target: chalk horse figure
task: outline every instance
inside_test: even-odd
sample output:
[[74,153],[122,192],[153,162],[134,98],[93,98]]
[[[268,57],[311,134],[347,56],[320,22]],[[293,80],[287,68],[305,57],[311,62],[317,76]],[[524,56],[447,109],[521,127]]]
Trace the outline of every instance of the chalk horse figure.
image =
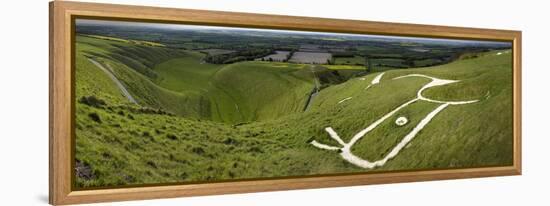
[[[338,136],[337,132],[330,127],[324,128],[330,137],[340,144],[340,147],[325,145],[314,140],[309,143],[320,149],[340,151],[340,156],[347,161],[359,167],[365,168],[369,169],[382,166],[388,161],[396,156],[431,120],[435,116],[446,108],[451,105],[460,105],[474,103],[479,100],[461,101],[443,101],[427,98],[422,95],[423,91],[429,88],[458,82],[460,80],[450,80],[442,79],[420,74],[411,74],[394,78],[394,80],[397,79],[412,77],[418,77],[431,79],[431,81],[425,85],[417,92],[417,96],[415,98],[408,101],[381,117],[364,129],[355,134],[350,141],[346,143]],[[400,110],[417,101],[426,101],[441,104],[429,113],[407,134],[401,140],[392,150],[381,159],[374,161],[369,161],[361,158],[355,155],[351,152],[351,147],[373,129]],[[374,84],[378,84],[380,79],[384,73],[380,73],[373,81],[369,87]],[[399,118],[396,123],[399,124],[399,121],[407,121]]]

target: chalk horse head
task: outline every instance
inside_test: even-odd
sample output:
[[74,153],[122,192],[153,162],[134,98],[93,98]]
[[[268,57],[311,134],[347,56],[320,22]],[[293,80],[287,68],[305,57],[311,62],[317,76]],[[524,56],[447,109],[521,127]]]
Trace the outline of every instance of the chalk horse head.
[[[423,96],[423,91],[429,88],[460,82],[457,80],[453,80],[443,79],[421,74],[411,74],[407,75],[401,76],[392,79],[395,80],[405,78],[426,78],[432,80],[421,87],[417,92],[415,97],[402,104],[373,122],[365,128],[354,135],[348,142],[344,142],[330,126],[324,129],[334,141],[335,140],[340,146],[333,146],[320,143],[314,140],[309,143],[320,149],[339,151],[341,157],[350,163],[363,168],[370,169],[382,166],[397,155],[437,114],[446,108],[451,105],[463,105],[478,102],[478,100],[456,101],[446,101],[433,99]],[[351,152],[351,147],[372,130],[401,110],[413,103],[420,101],[425,101],[438,104],[438,106],[427,114],[416,126],[403,137],[400,142],[392,148],[390,152],[386,154],[382,159],[370,161],[357,156]],[[384,73],[377,75],[367,88],[375,84],[379,84],[380,80]],[[398,118],[396,124],[406,123],[407,120]]]

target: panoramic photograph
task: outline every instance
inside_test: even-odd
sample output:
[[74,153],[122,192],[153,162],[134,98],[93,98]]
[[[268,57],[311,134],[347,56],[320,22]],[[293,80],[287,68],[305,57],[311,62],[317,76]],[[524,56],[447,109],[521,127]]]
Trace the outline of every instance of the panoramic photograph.
[[513,75],[512,42],[507,42],[282,30],[87,19],[76,18],[73,38],[74,54],[74,188],[85,189],[162,184],[208,183],[224,181],[382,172],[488,167],[513,165]]

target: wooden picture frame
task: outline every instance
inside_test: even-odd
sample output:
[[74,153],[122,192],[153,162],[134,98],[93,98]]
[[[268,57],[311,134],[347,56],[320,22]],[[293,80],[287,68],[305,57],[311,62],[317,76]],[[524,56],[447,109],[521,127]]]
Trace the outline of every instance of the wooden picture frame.
[[[49,202],[54,205],[163,198],[284,190],[407,182],[512,175],[521,175],[521,31],[453,27],[349,20],[272,15],[165,8],[56,1],[49,4],[50,14],[50,40],[49,89],[50,93],[49,130]],[[171,185],[76,191],[72,189],[72,152],[74,148],[72,120],[74,111],[74,75],[72,54],[74,50],[71,41],[73,28],[72,21],[75,16],[90,16],[96,18],[112,18],[153,22],[168,22],[198,25],[230,26],[256,28],[296,30],[366,34],[410,36],[415,37],[432,37],[477,40],[495,40],[512,42],[513,63],[513,166],[507,166],[421,171],[404,171],[357,174],[257,180],[249,180],[200,184]]]

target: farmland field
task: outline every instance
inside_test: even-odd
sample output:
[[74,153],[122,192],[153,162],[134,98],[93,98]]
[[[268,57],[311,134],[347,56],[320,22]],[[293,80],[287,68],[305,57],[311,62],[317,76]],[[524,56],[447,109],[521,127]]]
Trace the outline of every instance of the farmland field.
[[[83,20],[77,20],[75,44],[75,188],[82,189],[147,184],[217,181],[366,172],[482,167],[511,165],[513,160],[512,121],[512,55],[509,43],[491,42],[391,38],[378,39],[365,35],[349,36],[327,33],[283,32],[186,26],[165,28],[156,24]],[[396,146],[420,124],[422,128],[402,147]],[[372,68],[366,68],[364,57],[368,57]]]
[[277,62],[287,61],[289,56],[291,55],[291,52],[287,51],[275,51],[275,54],[271,54],[267,56],[256,59],[256,60],[267,61],[279,61]]
[[365,63],[365,57],[358,56],[354,56],[352,57],[336,57],[335,60],[335,64],[338,65],[364,65]]
[[330,53],[314,52],[295,52],[294,54],[289,61],[290,62],[296,63],[315,64],[326,64],[331,60],[332,56]]
[[203,49],[205,50],[200,50],[201,52],[211,55],[217,55],[230,54],[236,52],[232,50],[218,49]]

